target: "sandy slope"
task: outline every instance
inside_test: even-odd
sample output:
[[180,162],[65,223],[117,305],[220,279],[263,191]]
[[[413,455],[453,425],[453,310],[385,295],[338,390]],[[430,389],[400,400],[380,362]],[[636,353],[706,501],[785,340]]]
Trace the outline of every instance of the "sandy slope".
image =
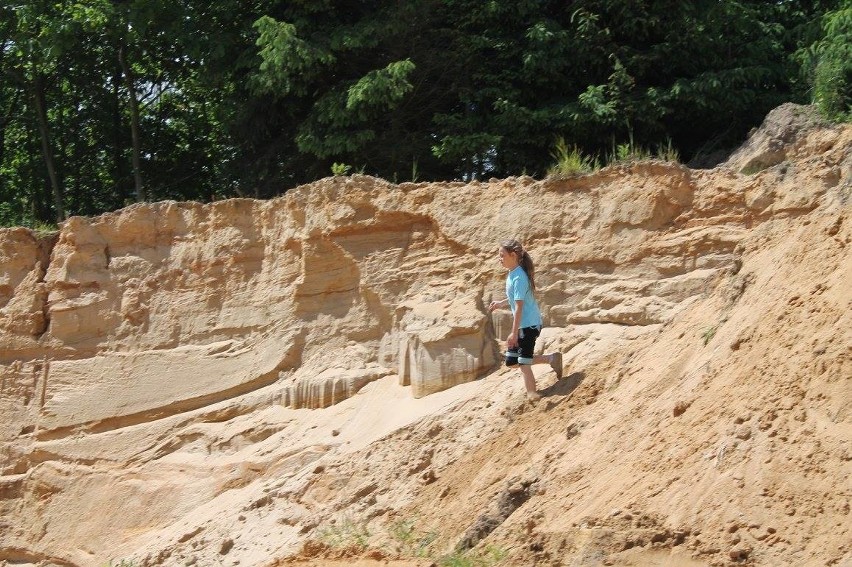
[[[39,241],[18,230],[0,237],[5,272],[0,287],[0,416],[0,565],[102,566],[111,559],[142,565],[428,565],[457,548],[480,556],[499,549],[502,565],[850,565],[852,555],[852,129],[814,125],[800,107],[781,107],[726,166],[704,172],[655,162],[614,167],[583,178],[538,182],[525,178],[479,184],[393,185],[368,178],[332,179],[296,189],[277,201],[149,205],[94,219],[70,220],[56,242]],[[537,405],[525,402],[517,371],[495,365],[496,340],[505,333],[506,315],[485,318],[484,305],[500,293],[502,274],[493,260],[494,244],[515,226],[538,262],[541,301],[549,322],[539,347],[565,352],[565,378],[557,381],[547,366],[534,368],[544,397]]]

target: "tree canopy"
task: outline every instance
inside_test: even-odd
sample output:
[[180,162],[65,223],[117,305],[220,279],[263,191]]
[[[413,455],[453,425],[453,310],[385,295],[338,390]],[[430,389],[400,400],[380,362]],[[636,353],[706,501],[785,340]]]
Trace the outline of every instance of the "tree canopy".
[[556,143],[578,148],[587,155],[603,155],[626,141],[651,147],[668,142],[687,160],[734,146],[774,107],[785,101],[816,102],[832,119],[850,119],[852,1],[733,1],[518,0],[514,2],[458,0],[344,0],[221,0],[27,0],[0,5],[0,225],[52,223],[73,214],[98,214],[136,201],[168,199],[208,201],[235,196],[268,197],[330,174],[335,163],[395,181],[466,179],[547,173]]

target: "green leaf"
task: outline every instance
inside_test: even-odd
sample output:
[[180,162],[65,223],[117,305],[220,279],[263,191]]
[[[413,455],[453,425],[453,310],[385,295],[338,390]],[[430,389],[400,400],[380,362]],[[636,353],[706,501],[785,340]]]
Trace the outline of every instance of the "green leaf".
[[401,100],[412,90],[413,86],[407,79],[415,69],[415,64],[409,59],[391,63],[383,69],[371,71],[364,76],[348,90],[346,108],[350,110],[356,110],[370,107],[387,109],[392,107]]
[[299,37],[295,25],[285,22],[279,22],[268,16],[263,16],[254,22],[254,27],[259,33],[256,45],[260,48],[259,55],[262,60],[254,80],[257,92],[261,94],[275,94],[280,97],[291,92],[303,95],[306,91],[306,84],[311,77],[319,73],[322,67],[335,61],[334,55],[324,48],[310,43]]

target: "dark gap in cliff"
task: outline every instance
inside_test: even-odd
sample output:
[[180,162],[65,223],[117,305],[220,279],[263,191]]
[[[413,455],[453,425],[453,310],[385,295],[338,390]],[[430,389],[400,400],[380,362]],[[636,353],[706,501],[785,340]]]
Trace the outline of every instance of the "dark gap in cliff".
[[38,268],[39,272],[37,282],[40,288],[37,292],[37,300],[41,306],[42,318],[38,327],[34,330],[33,335],[39,341],[49,328],[50,322],[50,316],[48,302],[48,291],[45,284],[45,277],[52,259],[52,255],[59,238],[59,232],[52,232],[47,234],[37,236],[38,250]]

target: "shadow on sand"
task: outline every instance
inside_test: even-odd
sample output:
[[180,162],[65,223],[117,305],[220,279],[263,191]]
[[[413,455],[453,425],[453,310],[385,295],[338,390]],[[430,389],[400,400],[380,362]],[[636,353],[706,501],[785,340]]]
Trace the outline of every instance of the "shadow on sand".
[[580,384],[585,378],[585,372],[575,372],[562,378],[550,386],[539,391],[543,399],[548,399],[549,402],[557,403],[562,400],[557,399],[569,396]]

